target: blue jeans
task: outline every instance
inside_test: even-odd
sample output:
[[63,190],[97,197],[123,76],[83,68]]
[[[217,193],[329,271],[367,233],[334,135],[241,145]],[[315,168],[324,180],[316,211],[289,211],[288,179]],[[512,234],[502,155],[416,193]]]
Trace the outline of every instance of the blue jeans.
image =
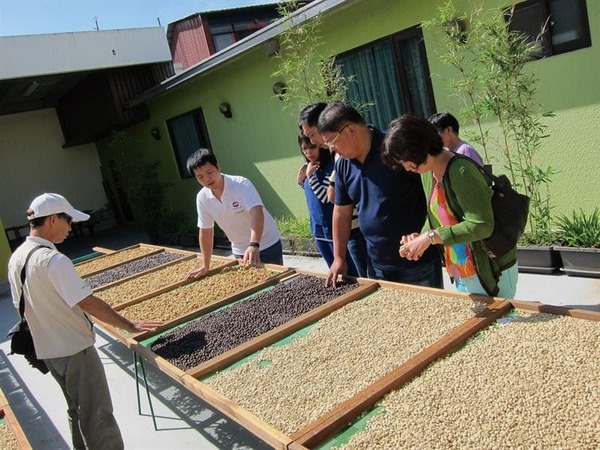
[[[513,299],[515,297],[518,278],[518,265],[516,262],[515,264],[501,273],[498,284],[499,290],[497,297]],[[456,288],[459,292],[474,294],[488,295],[478,279],[477,275],[466,278],[458,278],[454,280]]]
[[391,270],[385,270],[374,268],[375,274],[375,278],[388,281],[415,285],[443,289],[443,277],[440,259],[436,259],[428,264],[423,264],[413,267]]
[[[281,239],[278,242],[267,248],[259,252],[261,262],[271,264],[283,265],[283,253]],[[243,255],[234,254],[234,257],[238,259],[242,259]]]
[[373,279],[377,278],[374,269],[371,264],[367,251],[367,246],[364,237],[359,228],[353,228],[351,232],[347,247],[350,258],[348,258],[348,271],[350,275],[350,259],[351,259],[355,266],[357,275],[364,278],[369,278]]

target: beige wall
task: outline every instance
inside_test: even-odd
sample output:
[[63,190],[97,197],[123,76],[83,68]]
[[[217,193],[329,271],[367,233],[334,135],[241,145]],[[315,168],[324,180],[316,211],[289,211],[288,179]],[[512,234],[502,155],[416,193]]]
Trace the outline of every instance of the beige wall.
[[56,113],[53,108],[24,113],[0,116],[0,216],[5,228],[26,223],[24,212],[34,197],[45,192],[55,192],[66,196],[77,209],[98,209],[108,202],[103,188],[99,161],[95,144],[89,144],[63,149],[64,141]]

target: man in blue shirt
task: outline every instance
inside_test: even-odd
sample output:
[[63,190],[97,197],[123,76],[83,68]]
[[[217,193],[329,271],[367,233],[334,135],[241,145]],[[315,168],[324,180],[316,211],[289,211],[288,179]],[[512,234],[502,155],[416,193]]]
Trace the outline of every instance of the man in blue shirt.
[[372,126],[367,126],[361,115],[352,107],[340,102],[333,102],[321,113],[318,123],[319,131],[329,149],[335,149],[341,157],[336,163],[335,203],[333,217],[334,261],[328,273],[327,284],[335,283],[339,275],[347,275],[346,248],[351,226],[352,210],[356,205],[361,230],[367,242],[367,249],[377,279],[432,287],[443,288],[443,282],[440,258],[435,248],[430,248],[419,260],[409,261],[399,256],[400,237],[424,226],[426,215],[426,201],[421,183],[418,175],[402,170],[395,171],[384,164],[379,152],[385,134]]

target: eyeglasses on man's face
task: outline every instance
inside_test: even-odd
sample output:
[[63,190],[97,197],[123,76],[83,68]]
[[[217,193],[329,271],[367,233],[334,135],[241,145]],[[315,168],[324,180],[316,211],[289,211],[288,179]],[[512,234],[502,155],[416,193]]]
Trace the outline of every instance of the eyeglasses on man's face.
[[351,123],[348,123],[342,127],[336,134],[334,138],[330,141],[324,141],[324,144],[328,146],[330,148],[334,147],[336,142],[339,138],[341,134],[350,124]]
[[61,219],[65,220],[69,226],[71,225],[73,220],[72,217],[65,213],[58,213],[57,216]]

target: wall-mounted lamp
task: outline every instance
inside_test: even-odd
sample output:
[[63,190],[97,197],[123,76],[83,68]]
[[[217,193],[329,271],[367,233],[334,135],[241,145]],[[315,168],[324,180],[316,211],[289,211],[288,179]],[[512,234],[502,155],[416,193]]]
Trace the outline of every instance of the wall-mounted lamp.
[[37,81],[32,81],[32,83],[23,91],[22,95],[26,97],[30,96],[34,91],[38,88],[39,84]]
[[282,100],[284,99],[284,94],[287,92],[287,88],[284,82],[277,82],[273,85],[272,89],[273,93],[279,97],[281,101]]
[[158,141],[159,140],[161,140],[161,136],[159,128],[155,127],[153,127],[150,131],[151,134],[154,139]]
[[219,106],[219,111],[223,114],[225,118],[230,118],[232,117],[232,113],[230,104],[226,102],[222,102]]

